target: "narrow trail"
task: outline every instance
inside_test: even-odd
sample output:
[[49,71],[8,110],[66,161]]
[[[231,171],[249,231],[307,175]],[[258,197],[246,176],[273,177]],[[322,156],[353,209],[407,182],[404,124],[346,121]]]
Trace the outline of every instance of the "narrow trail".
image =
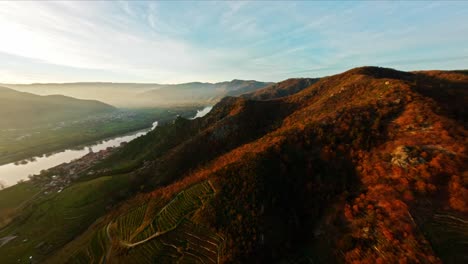
[[11,235],[9,236],[5,236],[7,237],[0,238],[0,247],[4,246],[5,245],[10,241],[18,237],[16,236]]
[[[183,215],[177,223],[173,226],[163,231],[157,231],[150,236],[142,240],[133,243],[128,241],[123,240],[117,236],[114,236],[111,234],[114,222],[108,223],[106,227],[106,236],[110,244],[106,254],[104,263],[109,262],[112,254],[112,248],[116,241],[119,246],[130,249],[143,244],[149,241],[159,237],[176,229],[177,229],[184,220],[195,211],[199,208],[190,211]],[[163,212],[167,210],[171,203],[179,199],[180,195],[185,195],[185,190],[178,194],[172,199],[163,207],[159,211],[155,218],[156,219]],[[186,253],[194,256],[200,259],[200,257],[183,251],[183,249],[171,244],[163,243],[175,248],[183,257]],[[192,234],[187,233],[187,235],[212,245],[218,247],[215,243],[205,240],[196,236]],[[210,180],[207,181],[213,192],[210,196],[216,193],[216,190]],[[213,253],[218,253],[208,248],[202,247],[206,250]],[[141,232],[145,229],[140,227],[136,229]],[[134,231],[133,237],[137,237],[138,233]],[[207,257],[211,261],[215,262],[217,261]],[[203,199],[199,198],[202,204],[203,206]],[[145,227],[152,225],[147,223]]]
[[130,243],[126,241],[122,240],[119,240],[120,245],[121,245],[128,248],[132,248],[141,244],[148,242],[148,241],[158,237],[173,230],[177,228],[178,224],[177,226],[162,232],[157,231],[157,232],[145,239],[134,243]]
[[468,221],[451,215],[445,214],[435,214],[434,217],[437,218],[448,218],[459,222],[463,224],[464,225],[468,225]]
[[110,259],[112,248],[112,241],[109,228],[110,228],[111,223],[109,223],[106,227],[106,234],[108,241],[109,239],[110,244],[107,251],[106,255],[104,259],[104,263],[107,263]]

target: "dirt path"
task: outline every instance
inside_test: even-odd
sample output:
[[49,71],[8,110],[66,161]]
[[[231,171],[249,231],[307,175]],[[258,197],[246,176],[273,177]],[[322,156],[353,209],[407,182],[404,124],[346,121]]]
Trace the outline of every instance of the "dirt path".
[[17,237],[18,236],[14,236],[10,235],[11,236],[5,236],[7,237],[0,238],[0,247],[4,246],[6,244]]
[[[145,243],[151,240],[161,236],[167,233],[176,229],[183,222],[185,218],[193,212],[193,211],[186,213],[182,218],[181,216],[180,220],[174,226],[166,230],[162,231],[157,231],[152,235],[142,240],[133,243],[123,240],[118,237],[112,237],[111,232],[111,226],[114,222],[110,222],[106,227],[106,236],[110,243],[109,249],[105,258],[107,262],[110,259],[113,239],[117,241],[120,246],[127,248],[132,248]],[[158,215],[165,211],[168,207],[180,194],[184,192],[184,190],[177,195],[162,208],[158,213]],[[208,179],[208,182],[214,193],[216,192],[212,184]],[[193,235],[191,236],[197,238],[200,240],[206,241]],[[213,244],[212,242],[207,241],[205,242]],[[132,234],[136,236],[138,234]],[[176,247],[178,251],[180,250]]]

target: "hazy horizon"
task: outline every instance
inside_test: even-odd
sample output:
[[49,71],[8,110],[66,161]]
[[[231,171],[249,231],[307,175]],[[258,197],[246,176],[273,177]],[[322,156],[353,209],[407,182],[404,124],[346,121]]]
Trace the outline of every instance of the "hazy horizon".
[[[237,80],[244,81],[252,81],[271,82],[267,80],[247,80],[243,79],[233,78],[234,79],[229,79],[224,81],[214,82],[208,82],[198,81],[196,80],[178,83],[168,83],[146,82],[132,82],[124,81],[120,82],[106,81],[87,81],[65,82],[34,82],[28,83],[0,82],[0,87],[3,83],[3,85],[46,85],[53,84],[51,85],[70,84],[116,84],[116,85],[120,84],[125,84],[148,85],[176,85],[192,83],[201,83],[214,84],[218,83],[229,82]],[[292,77],[295,78],[302,78],[300,77]]]
[[188,2],[183,5],[171,2],[90,2],[86,1],[64,2],[21,2],[0,2],[0,34],[5,36],[0,43],[0,83],[16,84],[94,82],[176,84],[196,81],[213,83],[232,79],[278,81],[293,77],[319,77],[335,74],[354,67],[368,65],[396,68],[400,70],[453,69],[465,69],[468,64],[467,31],[468,3],[464,2],[315,2]]

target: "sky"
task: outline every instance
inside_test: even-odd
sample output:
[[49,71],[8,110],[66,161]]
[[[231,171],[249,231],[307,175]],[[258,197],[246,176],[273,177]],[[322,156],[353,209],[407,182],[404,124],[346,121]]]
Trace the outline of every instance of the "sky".
[[405,1],[399,2],[381,1],[337,2],[301,1],[274,2],[260,1],[247,2],[227,1],[216,2],[202,1],[193,2],[171,1],[150,2],[98,1],[69,1],[65,2],[43,1],[28,2],[24,1],[0,1],[0,83],[65,82],[87,82],[91,81],[177,83],[196,81],[213,82],[237,79],[253,79],[263,81],[279,81],[294,77],[319,77],[338,73],[354,67],[369,65],[388,67],[405,70],[446,69],[468,69],[468,1]]

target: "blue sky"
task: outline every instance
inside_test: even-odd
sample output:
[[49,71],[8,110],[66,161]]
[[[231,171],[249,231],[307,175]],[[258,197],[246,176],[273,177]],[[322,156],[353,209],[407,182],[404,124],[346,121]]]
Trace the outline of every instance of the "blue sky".
[[388,1],[332,2],[307,1],[297,2],[237,2],[233,1],[213,2],[169,2],[78,1],[68,2],[38,1],[34,2],[2,2],[0,6],[0,82],[9,83],[97,81],[178,83],[192,81],[221,81],[235,79],[253,79],[265,81],[278,81],[293,77],[318,77],[338,73],[353,67],[368,65],[391,67],[404,70],[441,69],[468,69],[468,2],[462,1],[448,2],[413,1],[393,2]]

